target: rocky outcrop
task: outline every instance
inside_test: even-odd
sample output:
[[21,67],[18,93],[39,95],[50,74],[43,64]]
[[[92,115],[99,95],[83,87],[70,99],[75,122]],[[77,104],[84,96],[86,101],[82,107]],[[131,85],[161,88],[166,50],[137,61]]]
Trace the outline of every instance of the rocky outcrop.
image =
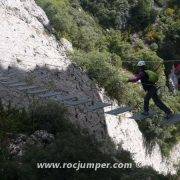
[[158,144],[157,144],[153,147],[151,151],[149,151],[148,147],[147,147],[141,132],[139,130],[138,126],[136,122],[130,118],[131,115],[126,114],[126,116],[120,118],[120,119],[116,117],[107,117],[106,123],[109,136],[112,138],[114,143],[116,144],[116,148],[122,147],[125,151],[131,152],[135,161],[141,163],[142,166],[148,166],[152,167],[157,171],[164,174],[176,174],[176,169],[175,165],[178,165],[180,161],[180,143],[174,146],[170,153],[170,156],[167,158],[162,156],[160,148]]
[[[14,73],[11,78],[15,78],[30,85],[36,85],[44,87],[50,91],[57,91],[63,96],[75,96],[78,98],[88,98],[92,101],[69,108],[68,107],[70,119],[73,123],[80,125],[80,127],[88,129],[88,131],[96,136],[98,140],[102,140],[108,137],[113,141],[116,146],[116,149],[122,148],[130,152],[136,163],[141,162],[143,166],[150,166],[159,172],[165,174],[172,173],[172,174],[176,173],[176,169],[173,165],[178,163],[180,159],[180,143],[173,148],[169,159],[163,158],[158,145],[154,147],[151,153],[148,152],[148,149],[145,145],[143,136],[138,127],[137,122],[130,118],[131,114],[126,112],[123,116],[116,116],[107,114],[104,112],[117,107],[116,102],[112,102],[105,94],[103,90],[102,90],[89,79],[85,72],[70,61],[66,54],[67,49],[72,50],[71,44],[67,43],[63,44],[57,41],[53,35],[49,34],[49,21],[42,9],[37,6],[34,0],[0,0],[0,19],[1,23],[0,30],[0,54],[1,72],[9,74]],[[21,93],[14,88],[8,88],[0,83],[0,96],[5,102],[10,101],[16,105],[27,106],[29,102],[29,97],[26,93]],[[92,112],[88,111],[89,106],[91,106],[97,102],[109,102],[113,104],[109,107]],[[24,144],[24,138],[26,142],[27,137],[22,137],[21,143]],[[30,98],[37,98],[34,96]],[[37,135],[33,135],[37,138]]]
[[27,136],[23,134],[7,134],[7,138],[8,146],[7,148],[9,152],[12,156],[19,157],[21,157],[24,153],[27,147],[29,147],[33,145],[35,146],[42,147],[46,146],[54,142],[54,135],[52,134],[50,134],[43,130],[41,130],[34,132],[32,135],[28,136]]

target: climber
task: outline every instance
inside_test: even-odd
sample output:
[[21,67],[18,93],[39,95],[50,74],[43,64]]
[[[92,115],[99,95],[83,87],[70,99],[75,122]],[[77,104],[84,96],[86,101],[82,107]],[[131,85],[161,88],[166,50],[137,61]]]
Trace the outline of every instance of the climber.
[[171,118],[173,115],[172,111],[161,101],[157,94],[157,89],[156,85],[155,85],[158,80],[158,76],[156,73],[149,70],[146,70],[146,65],[145,61],[139,61],[137,65],[138,67],[139,73],[133,78],[128,79],[127,82],[137,82],[140,80],[144,90],[147,92],[144,98],[144,112],[142,112],[142,115],[148,116],[149,114],[149,102],[151,98],[152,98],[154,102],[161,110],[165,112],[166,116],[164,117],[167,119]]

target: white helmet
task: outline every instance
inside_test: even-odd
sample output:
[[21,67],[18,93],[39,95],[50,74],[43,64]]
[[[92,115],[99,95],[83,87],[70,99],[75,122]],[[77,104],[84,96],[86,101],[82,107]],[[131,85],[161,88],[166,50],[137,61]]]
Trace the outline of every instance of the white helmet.
[[137,65],[138,67],[145,66],[146,65],[145,61],[139,61]]

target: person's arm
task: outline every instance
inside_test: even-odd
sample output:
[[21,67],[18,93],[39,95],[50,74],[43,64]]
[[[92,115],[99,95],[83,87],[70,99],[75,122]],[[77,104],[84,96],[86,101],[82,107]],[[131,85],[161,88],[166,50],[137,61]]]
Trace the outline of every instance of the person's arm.
[[134,83],[142,79],[144,75],[144,73],[140,72],[139,74],[135,75],[135,77],[129,79],[128,82],[133,82]]

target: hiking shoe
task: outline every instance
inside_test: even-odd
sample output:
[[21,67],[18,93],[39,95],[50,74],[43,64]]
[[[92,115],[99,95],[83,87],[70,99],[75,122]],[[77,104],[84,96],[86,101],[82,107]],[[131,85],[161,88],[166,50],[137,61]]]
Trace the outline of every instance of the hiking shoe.
[[171,113],[166,114],[165,119],[171,119],[169,118],[173,117],[173,112],[169,112]]
[[149,115],[149,112],[147,111],[145,111],[141,113],[142,115],[147,116]]

